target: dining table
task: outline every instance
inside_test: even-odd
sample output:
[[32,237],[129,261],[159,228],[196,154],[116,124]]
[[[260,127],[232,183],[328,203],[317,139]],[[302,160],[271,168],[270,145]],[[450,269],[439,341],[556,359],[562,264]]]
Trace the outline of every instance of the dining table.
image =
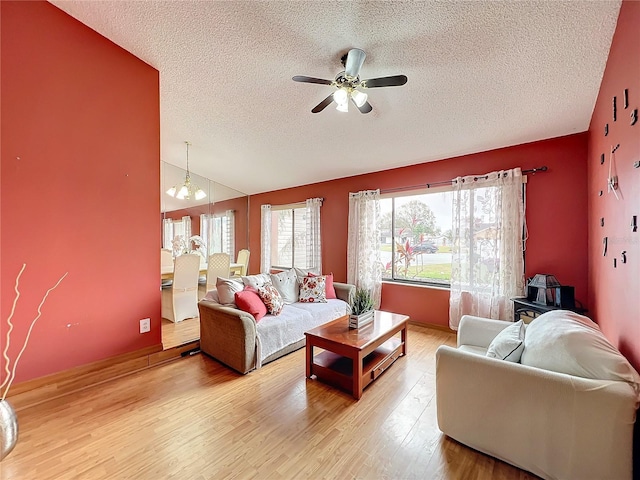
[[[174,269],[174,265],[162,265],[161,268],[161,280],[173,279]],[[229,276],[238,275],[242,272],[244,265],[239,263],[231,263]],[[202,276],[207,274],[207,262],[200,262],[199,273]]]

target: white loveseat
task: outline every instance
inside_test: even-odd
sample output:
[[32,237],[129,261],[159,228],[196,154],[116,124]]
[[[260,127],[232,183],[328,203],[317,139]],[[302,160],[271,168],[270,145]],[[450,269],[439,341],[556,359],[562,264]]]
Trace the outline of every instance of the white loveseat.
[[[548,479],[602,480],[606,479],[625,480],[632,478],[633,429],[638,405],[640,378],[623,356],[605,339],[594,322],[571,312],[551,312],[534,320],[524,331],[523,363],[543,363],[546,369],[485,356],[487,350],[496,336],[514,323],[468,316],[462,318],[458,332],[458,347],[440,346],[436,353],[436,391],[438,424],[443,433],[463,444]],[[569,321],[576,321],[578,334],[564,336],[562,325]],[[578,371],[581,376],[549,370],[552,365],[561,365],[557,370]],[[528,347],[529,334],[537,328],[542,331],[533,336]],[[588,358],[592,353],[596,364],[593,368]],[[586,378],[582,376],[601,376],[609,379]]]

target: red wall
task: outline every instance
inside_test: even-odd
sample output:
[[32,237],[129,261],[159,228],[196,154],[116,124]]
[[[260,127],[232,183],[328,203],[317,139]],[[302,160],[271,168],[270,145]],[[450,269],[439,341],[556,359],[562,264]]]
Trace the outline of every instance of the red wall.
[[[637,33],[640,22],[640,2],[623,1],[605,72],[589,129],[588,171],[589,233],[589,300],[591,313],[609,339],[614,343],[636,368],[640,371],[640,227],[633,233],[630,226],[633,215],[637,215],[640,224],[640,168],[634,168],[633,163],[640,160],[640,120],[634,126],[630,126],[630,111],[636,108],[640,110],[640,38]],[[610,147],[620,144],[615,156],[621,199],[617,201],[612,193],[607,193]],[[625,110],[622,101],[624,88],[629,90],[629,108]],[[612,119],[612,98],[617,97],[617,122]],[[606,235],[609,239],[607,256],[603,256],[603,239]],[[621,264],[621,251],[627,251],[627,264]],[[604,125],[609,123],[609,134],[604,136]],[[600,165],[601,153],[605,153],[605,165]],[[605,218],[604,228],[600,224],[600,218]],[[617,269],[613,265],[613,258],[617,258]],[[604,193],[598,196],[601,189]]]
[[[346,255],[349,193],[369,189],[388,189],[448,180],[460,175],[481,174],[496,170],[518,167],[525,169],[547,165],[550,171],[529,176],[527,188],[527,220],[529,236],[526,255],[526,276],[532,276],[536,273],[554,273],[562,284],[575,286],[577,299],[586,304],[587,292],[587,198],[586,181],[587,133],[574,135],[433,162],[255,195],[250,197],[250,248],[253,253],[249,265],[252,272],[259,272],[260,232],[260,209],[262,204],[269,203],[273,205],[299,202],[312,197],[324,197],[321,216],[323,272],[333,272],[337,281],[346,281]],[[413,321],[447,326],[448,321],[449,290],[392,284],[385,284],[382,293],[382,308],[410,315]]]
[[[159,72],[47,2],[1,2],[1,104],[0,291],[1,295],[0,344],[4,348],[7,320],[14,297],[14,280],[23,263],[28,264],[20,282],[21,295],[15,312],[10,355],[14,359],[43,295],[66,271],[69,275],[48,298],[18,367],[16,383],[161,343],[158,239],[160,202],[159,107]],[[139,334],[139,319],[151,317],[152,332]],[[0,378],[4,378],[4,360],[0,359]]]

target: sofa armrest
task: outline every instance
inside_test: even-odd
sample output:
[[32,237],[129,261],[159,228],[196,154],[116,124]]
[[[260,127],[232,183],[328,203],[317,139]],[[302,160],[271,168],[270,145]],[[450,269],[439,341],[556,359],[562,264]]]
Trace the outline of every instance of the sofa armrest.
[[464,345],[470,345],[487,348],[498,333],[514,323],[506,321],[490,319],[468,315],[464,315],[461,319],[458,329],[457,338],[457,346]]
[[256,365],[256,323],[254,318],[249,314],[236,308],[228,307],[212,301],[203,300],[198,303],[200,315],[200,347],[202,351],[237,371],[244,374],[254,369]]
[[436,352],[436,397],[438,426],[445,434],[466,445],[546,478],[567,478],[594,479],[605,478],[630,479],[632,468],[632,445],[636,400],[633,388],[625,382],[586,379],[477,355],[442,345]]
[[335,282],[333,283],[337,298],[342,300],[346,302],[351,305],[356,290],[355,285],[351,284]]

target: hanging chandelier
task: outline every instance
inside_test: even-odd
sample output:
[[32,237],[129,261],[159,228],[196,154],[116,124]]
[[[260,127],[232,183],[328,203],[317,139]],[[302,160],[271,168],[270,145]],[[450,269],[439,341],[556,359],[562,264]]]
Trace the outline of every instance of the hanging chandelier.
[[207,195],[200,187],[195,184],[192,184],[190,179],[189,162],[189,157],[188,155],[190,143],[186,140],[186,173],[185,180],[182,186],[175,185],[166,191],[167,194],[178,199],[183,199],[188,200],[194,198],[198,200],[204,199]]

